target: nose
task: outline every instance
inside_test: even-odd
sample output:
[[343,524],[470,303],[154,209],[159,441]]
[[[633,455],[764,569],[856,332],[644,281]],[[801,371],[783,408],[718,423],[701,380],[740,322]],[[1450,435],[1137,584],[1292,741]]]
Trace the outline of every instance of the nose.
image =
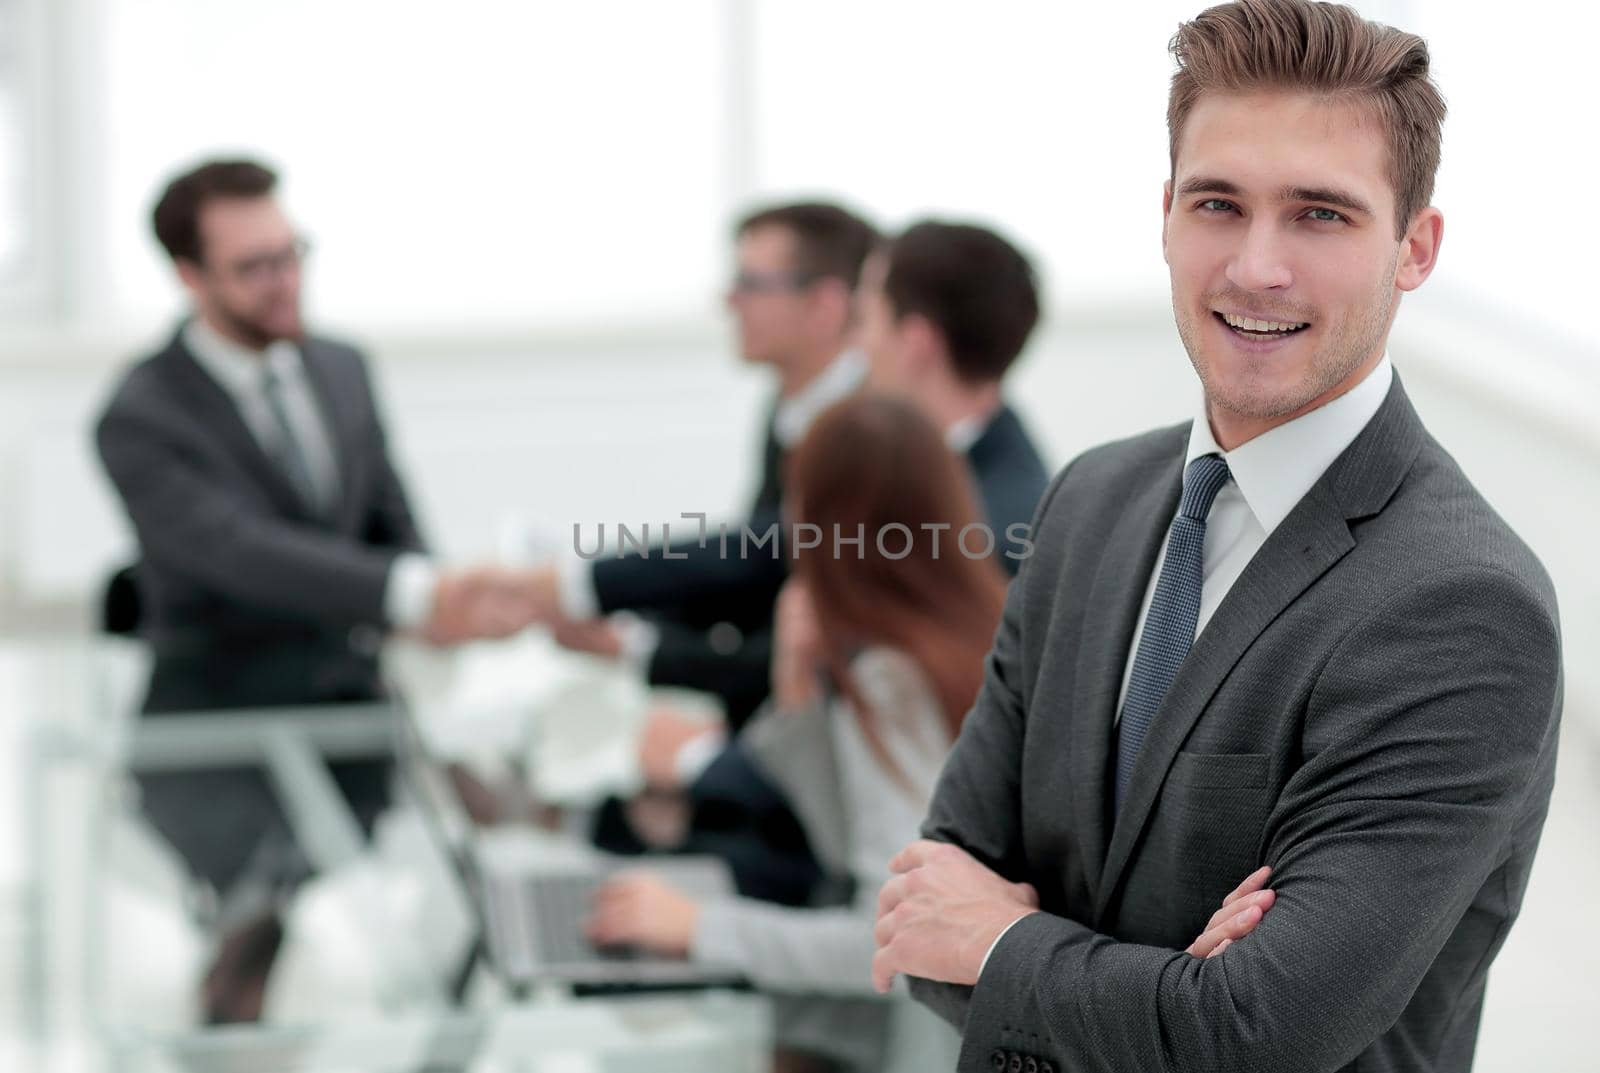
[[1287,288],[1293,283],[1293,275],[1286,260],[1284,246],[1280,239],[1275,221],[1264,217],[1253,221],[1245,233],[1240,247],[1228,265],[1227,279],[1242,290],[1261,291]]

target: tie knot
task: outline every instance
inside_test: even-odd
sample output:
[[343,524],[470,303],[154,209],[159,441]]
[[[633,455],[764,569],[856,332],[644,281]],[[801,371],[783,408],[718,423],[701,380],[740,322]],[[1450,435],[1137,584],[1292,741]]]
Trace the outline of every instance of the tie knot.
[[1216,496],[1232,476],[1226,462],[1217,454],[1208,454],[1196,458],[1189,464],[1185,472],[1180,510],[1181,515],[1196,521],[1204,522]]

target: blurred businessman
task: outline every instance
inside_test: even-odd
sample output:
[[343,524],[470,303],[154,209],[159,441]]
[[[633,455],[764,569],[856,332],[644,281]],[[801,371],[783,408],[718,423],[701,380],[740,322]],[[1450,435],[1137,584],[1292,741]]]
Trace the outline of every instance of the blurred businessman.
[[[138,536],[141,558],[135,570],[139,631],[155,657],[143,709],[152,713],[365,701],[379,697],[377,650],[385,632],[403,628],[443,643],[505,634],[520,625],[504,577],[489,569],[463,573],[442,570],[428,557],[403,485],[393,464],[364,358],[351,346],[307,334],[301,316],[301,274],[308,247],[278,204],[274,171],[249,160],[218,160],[181,174],[166,187],[152,213],[155,235],[171,258],[192,309],[169,341],[126,373],[97,424],[98,451]],[[212,770],[145,777],[142,802],[155,825],[177,848],[197,875],[226,894],[263,855],[287,854],[282,816],[259,770]],[[333,764],[333,772],[359,819],[368,825],[386,801],[385,763],[377,758]]]
[[[675,540],[668,559],[659,545],[645,554],[583,561],[573,556],[545,572],[533,602],[552,617],[558,640],[574,648],[628,660],[641,669],[650,683],[699,689],[719,696],[733,725],[740,725],[765,696],[771,656],[771,618],[776,595],[786,575],[786,560],[770,543],[749,555],[722,554],[715,536],[703,548],[697,538]],[[784,458],[820,412],[858,387],[865,374],[865,360],[852,347],[856,326],[853,297],[863,262],[877,237],[869,223],[833,204],[805,202],[763,208],[742,218],[735,229],[737,268],[726,295],[744,361],[771,368],[778,386],[766,420],[759,466],[760,484],[741,524],[758,535],[780,522]],[[644,618],[596,618],[619,611],[641,612]]]

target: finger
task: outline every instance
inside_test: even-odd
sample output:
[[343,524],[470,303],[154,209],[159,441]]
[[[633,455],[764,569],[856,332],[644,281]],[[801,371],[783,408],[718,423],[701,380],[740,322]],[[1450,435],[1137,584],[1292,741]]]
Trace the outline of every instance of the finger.
[[877,914],[880,919],[895,909],[906,897],[907,880],[905,875],[896,875],[885,882],[879,891]]
[[1209,953],[1203,956],[1207,959],[1213,958],[1222,954],[1232,943],[1233,939],[1224,939]]
[[896,909],[879,916],[874,927],[874,946],[880,949],[890,944],[901,926],[902,914]]
[[1234,915],[1219,925],[1204,932],[1186,951],[1195,957],[1206,957],[1224,940],[1242,938],[1250,933],[1259,922],[1263,913],[1258,907],[1251,905],[1241,912]]
[[928,840],[919,840],[911,843],[903,849],[890,861],[890,871],[898,874],[906,872],[921,866],[926,863],[930,849],[939,844]]
[[1232,892],[1223,901],[1223,906],[1227,906],[1253,893],[1262,889],[1271,873],[1270,867],[1262,866],[1250,875]]
[[890,952],[885,948],[878,951],[874,956],[872,963],[872,980],[874,989],[881,994],[887,994],[893,982],[896,972]]
[[1248,895],[1244,899],[1223,906],[1214,913],[1207,925],[1207,930],[1219,926],[1252,904],[1265,912],[1275,901],[1275,892],[1269,889]]

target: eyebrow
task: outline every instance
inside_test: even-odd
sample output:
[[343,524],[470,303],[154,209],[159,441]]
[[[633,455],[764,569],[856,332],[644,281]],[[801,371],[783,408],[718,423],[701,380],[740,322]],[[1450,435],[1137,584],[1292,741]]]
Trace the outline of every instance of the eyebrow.
[[[1336,188],[1295,186],[1282,187],[1278,193],[1279,200],[1288,202],[1297,201],[1319,202],[1371,217],[1373,213],[1371,207],[1359,197]],[[1243,192],[1238,185],[1228,180],[1213,177],[1197,176],[1185,180],[1178,189],[1178,196],[1187,196],[1199,193],[1212,193],[1235,197],[1242,196]]]

